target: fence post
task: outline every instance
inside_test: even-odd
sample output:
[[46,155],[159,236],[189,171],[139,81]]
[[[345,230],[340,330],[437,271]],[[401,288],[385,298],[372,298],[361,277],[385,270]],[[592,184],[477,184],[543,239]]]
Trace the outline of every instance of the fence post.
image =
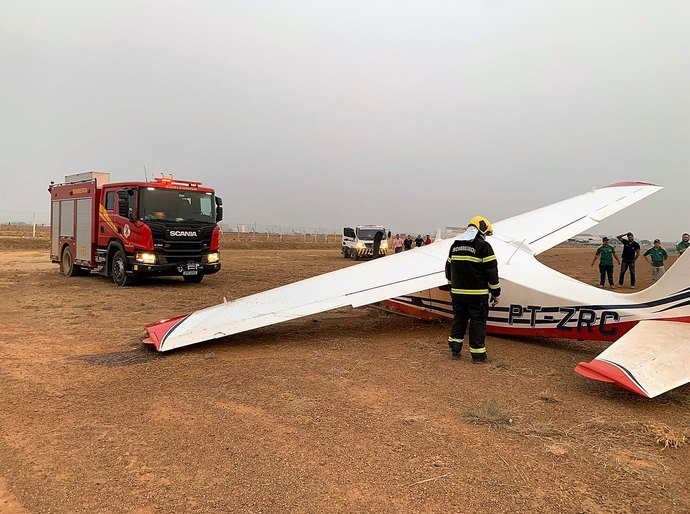
[[34,211],[32,218],[32,237],[35,238],[36,236],[36,214]]

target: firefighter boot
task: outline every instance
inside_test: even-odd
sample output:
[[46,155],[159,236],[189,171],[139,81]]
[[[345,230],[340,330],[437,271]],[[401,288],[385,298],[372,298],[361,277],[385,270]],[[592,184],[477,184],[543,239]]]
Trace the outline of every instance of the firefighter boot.
[[457,360],[460,358],[460,354],[462,347],[462,341],[453,340],[449,340],[449,346],[451,350],[451,357],[453,360]]

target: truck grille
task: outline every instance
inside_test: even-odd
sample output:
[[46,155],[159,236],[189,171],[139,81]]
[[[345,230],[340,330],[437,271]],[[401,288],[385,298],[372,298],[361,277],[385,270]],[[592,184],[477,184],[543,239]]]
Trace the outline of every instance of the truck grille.
[[[205,223],[203,224],[169,224],[149,223],[154,241],[154,248],[159,255],[161,263],[183,263],[192,261],[196,262],[200,262],[202,254],[207,253],[210,248],[212,236],[215,225]],[[170,237],[170,230],[181,232],[195,232],[197,236],[190,236]]]

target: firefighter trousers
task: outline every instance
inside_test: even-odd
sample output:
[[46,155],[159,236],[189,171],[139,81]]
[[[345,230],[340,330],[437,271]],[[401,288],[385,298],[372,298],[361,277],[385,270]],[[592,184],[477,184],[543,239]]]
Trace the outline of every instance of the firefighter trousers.
[[485,345],[486,325],[489,309],[488,297],[478,301],[470,301],[458,298],[456,295],[452,294],[452,300],[454,317],[451,327],[449,339],[449,345],[453,353],[459,353],[462,348],[466,331],[469,323],[469,342],[470,352],[473,360],[478,361],[484,361],[487,357]]

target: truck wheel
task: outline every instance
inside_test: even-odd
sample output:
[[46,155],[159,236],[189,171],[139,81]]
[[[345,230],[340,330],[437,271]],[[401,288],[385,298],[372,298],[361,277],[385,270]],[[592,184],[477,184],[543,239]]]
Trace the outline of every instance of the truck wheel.
[[60,263],[62,273],[67,277],[71,277],[78,276],[81,271],[81,267],[74,264],[74,261],[71,248],[68,246],[63,250],[62,257]]
[[118,286],[124,286],[131,285],[132,281],[132,277],[126,274],[127,263],[125,253],[121,250],[117,250],[112,258],[111,267],[111,275],[114,283]]
[[345,259],[348,259],[349,257],[349,253],[348,248],[344,248],[343,251],[343,255]]
[[183,278],[185,282],[192,283],[199,283],[203,280],[204,276],[204,274],[199,273],[201,274],[193,275],[184,275]]

